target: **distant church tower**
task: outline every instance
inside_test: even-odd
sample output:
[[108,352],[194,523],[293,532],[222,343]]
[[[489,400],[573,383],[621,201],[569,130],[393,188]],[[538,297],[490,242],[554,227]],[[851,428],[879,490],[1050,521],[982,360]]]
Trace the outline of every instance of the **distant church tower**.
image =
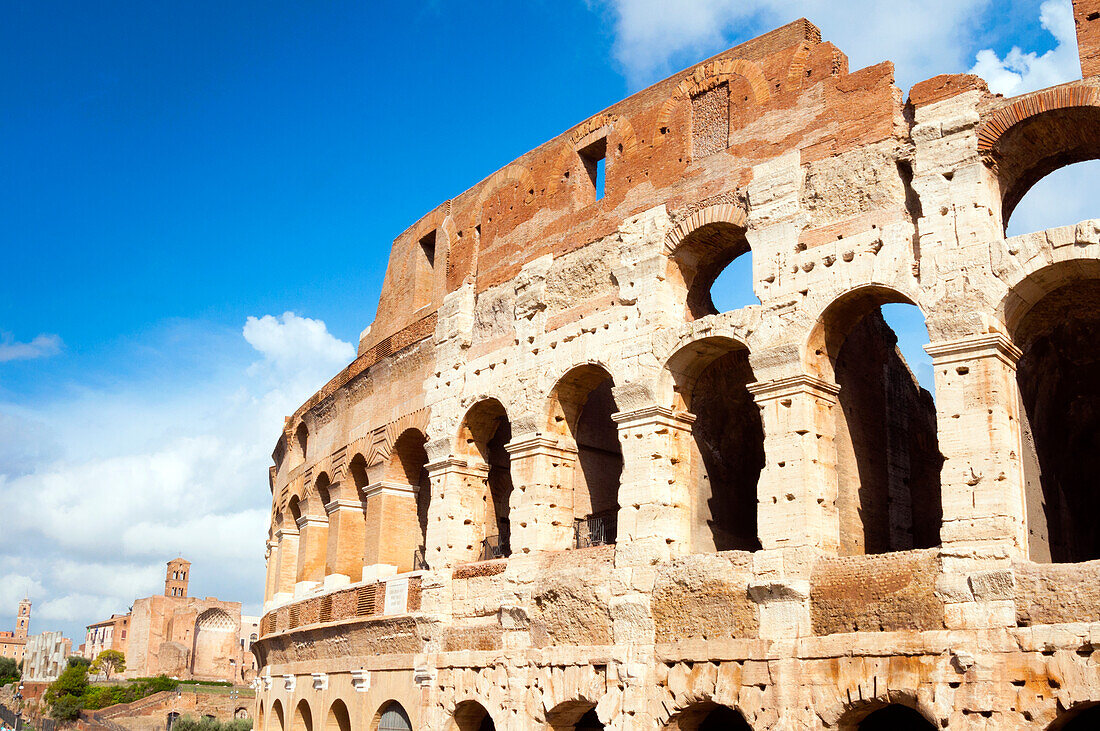
[[187,597],[189,570],[191,563],[182,558],[177,558],[167,563],[167,571],[166,575],[164,595],[172,597]]
[[18,611],[17,622],[14,635],[16,639],[26,639],[28,636],[29,623],[32,604],[29,598],[25,598],[18,603]]

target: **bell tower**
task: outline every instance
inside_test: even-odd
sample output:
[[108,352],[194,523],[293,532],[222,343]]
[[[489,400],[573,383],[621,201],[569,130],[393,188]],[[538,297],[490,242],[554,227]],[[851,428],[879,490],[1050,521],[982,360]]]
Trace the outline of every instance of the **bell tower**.
[[18,609],[17,622],[14,635],[16,639],[26,639],[28,635],[30,615],[32,603],[29,598],[25,598],[18,603]]
[[181,557],[179,557],[168,562],[166,575],[164,596],[182,598],[187,596],[187,592],[189,576],[190,563]]

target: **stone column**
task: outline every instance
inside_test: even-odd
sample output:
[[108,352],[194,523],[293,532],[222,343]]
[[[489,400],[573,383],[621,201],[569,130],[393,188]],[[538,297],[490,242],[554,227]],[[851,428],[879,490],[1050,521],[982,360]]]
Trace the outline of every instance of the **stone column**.
[[369,566],[393,566],[398,573],[412,570],[414,552],[420,544],[421,530],[417,514],[417,486],[392,481],[381,481],[364,487],[365,544],[364,563]]
[[276,539],[271,539],[266,542],[266,568],[265,591],[264,596],[265,604],[271,601],[277,590],[277,582],[279,566],[279,543]]
[[326,584],[330,583],[328,577],[346,577],[347,581],[359,580],[364,560],[365,534],[365,507],[362,499],[336,498],[324,506],[329,520],[326,565]]
[[943,519],[941,538],[943,545],[1004,546],[1015,557],[1026,557],[1027,536],[1019,404],[1016,379],[1016,363],[1021,354],[1005,335],[995,333],[930,344],[924,347],[932,357],[935,376],[939,447],[945,459],[942,472]]
[[296,590],[307,589],[324,580],[327,545],[328,521],[326,517],[310,515],[304,515],[297,520],[299,531],[299,542],[296,581]]
[[481,550],[481,542],[485,536],[484,517],[489,467],[483,464],[470,466],[465,459],[449,457],[428,464],[426,468],[431,482],[432,498],[429,509],[428,548],[428,563],[434,568],[448,567],[461,563],[479,560]]
[[282,527],[276,531],[276,539],[278,543],[278,556],[279,560],[277,573],[275,599],[279,601],[285,601],[293,596],[294,586],[297,576],[297,565],[299,542],[299,532],[297,527]]
[[836,470],[835,419],[839,418],[838,385],[805,374],[749,384],[748,389],[761,409],[765,438],[765,464],[758,483],[758,533],[763,549],[795,547],[814,547],[835,555],[839,548],[839,522],[836,503],[838,487]]
[[691,426],[696,416],[655,404],[613,414],[612,419],[617,423],[624,462],[618,500],[619,504],[617,542],[620,546],[618,553],[631,563],[651,565],[654,560],[666,561],[672,556],[691,552],[692,501],[690,476],[691,454]]
[[515,438],[505,446],[510,456],[513,489],[510,502],[511,548],[514,554],[545,550],[565,550],[573,544],[573,471],[577,458],[576,447],[560,445],[557,439],[534,433]]

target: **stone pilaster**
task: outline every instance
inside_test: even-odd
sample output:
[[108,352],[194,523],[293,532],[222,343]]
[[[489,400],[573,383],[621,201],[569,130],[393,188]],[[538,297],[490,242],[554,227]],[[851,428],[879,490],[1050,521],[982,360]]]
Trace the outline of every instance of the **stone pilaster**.
[[326,563],[326,575],[341,575],[353,580],[357,579],[363,563],[362,549],[365,545],[365,506],[361,500],[341,498],[333,500],[324,507],[328,516],[328,541]]
[[265,603],[270,601],[273,597],[277,590],[277,583],[279,567],[279,540],[271,539],[266,542],[266,567],[265,590],[264,597]]
[[278,543],[278,567],[276,583],[276,598],[281,594],[285,598],[293,595],[294,587],[297,577],[297,565],[299,542],[299,532],[297,528],[284,527],[276,530],[276,539]]
[[572,485],[573,471],[577,458],[577,448],[559,445],[559,440],[536,434],[528,434],[512,440],[506,446],[510,459],[510,467],[514,486],[510,502],[511,548],[514,554],[545,550],[563,550],[570,547],[573,539],[573,496]]
[[630,544],[623,548],[631,558],[648,566],[653,560],[666,560],[672,556],[691,552],[691,507],[692,501],[690,480],[691,448],[691,427],[695,416],[655,404],[611,415],[618,427],[624,463],[619,493],[618,535],[617,542]]
[[412,570],[414,551],[420,546],[421,531],[417,514],[416,498],[418,490],[417,486],[398,482],[382,481],[363,488],[363,509],[365,517],[364,536],[364,563],[368,566],[379,564],[396,567],[398,572]]
[[762,548],[815,547],[828,553],[837,553],[839,548],[839,522],[836,504],[838,485],[836,470],[835,421],[839,409],[837,402],[838,386],[806,374],[750,384],[748,389],[761,409],[764,428],[766,462],[758,483],[758,531]]
[[483,464],[469,465],[466,460],[452,457],[428,463],[426,467],[431,482],[432,498],[429,509],[429,524],[427,540],[429,566],[444,567],[477,560],[481,551],[481,543],[485,536],[484,516],[489,467]]
[[296,578],[296,583],[309,582],[321,583],[324,579],[326,568],[326,560],[328,537],[328,517],[305,515],[297,519],[299,534],[299,542]]

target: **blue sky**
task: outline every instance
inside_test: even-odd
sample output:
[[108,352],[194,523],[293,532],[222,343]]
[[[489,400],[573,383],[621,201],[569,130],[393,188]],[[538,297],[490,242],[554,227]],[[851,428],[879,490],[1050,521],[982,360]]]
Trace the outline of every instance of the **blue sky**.
[[[1076,57],[1065,1],[999,3],[967,0],[884,3],[762,0],[616,0],[460,3],[264,2],[15,2],[6,4],[0,28],[3,167],[0,176],[0,215],[5,287],[0,288],[0,511],[19,523],[0,539],[0,629],[26,590],[37,604],[32,630],[63,629],[80,642],[83,624],[125,609],[134,596],[158,590],[168,555],[180,550],[195,563],[193,593],[243,601],[257,612],[262,588],[262,548],[268,504],[266,467],[282,417],[353,357],[358,334],[372,320],[391,240],[422,214],[542,142],[666,74],[804,14],[850,55],[852,69],[891,58],[903,88],[937,73],[978,70],[1008,94],[1074,77]],[[1016,218],[1040,229],[1039,213],[1078,216],[1062,192],[1074,179],[1053,188],[1034,215],[1022,206]],[[907,353],[919,359],[920,317],[897,320]]]

